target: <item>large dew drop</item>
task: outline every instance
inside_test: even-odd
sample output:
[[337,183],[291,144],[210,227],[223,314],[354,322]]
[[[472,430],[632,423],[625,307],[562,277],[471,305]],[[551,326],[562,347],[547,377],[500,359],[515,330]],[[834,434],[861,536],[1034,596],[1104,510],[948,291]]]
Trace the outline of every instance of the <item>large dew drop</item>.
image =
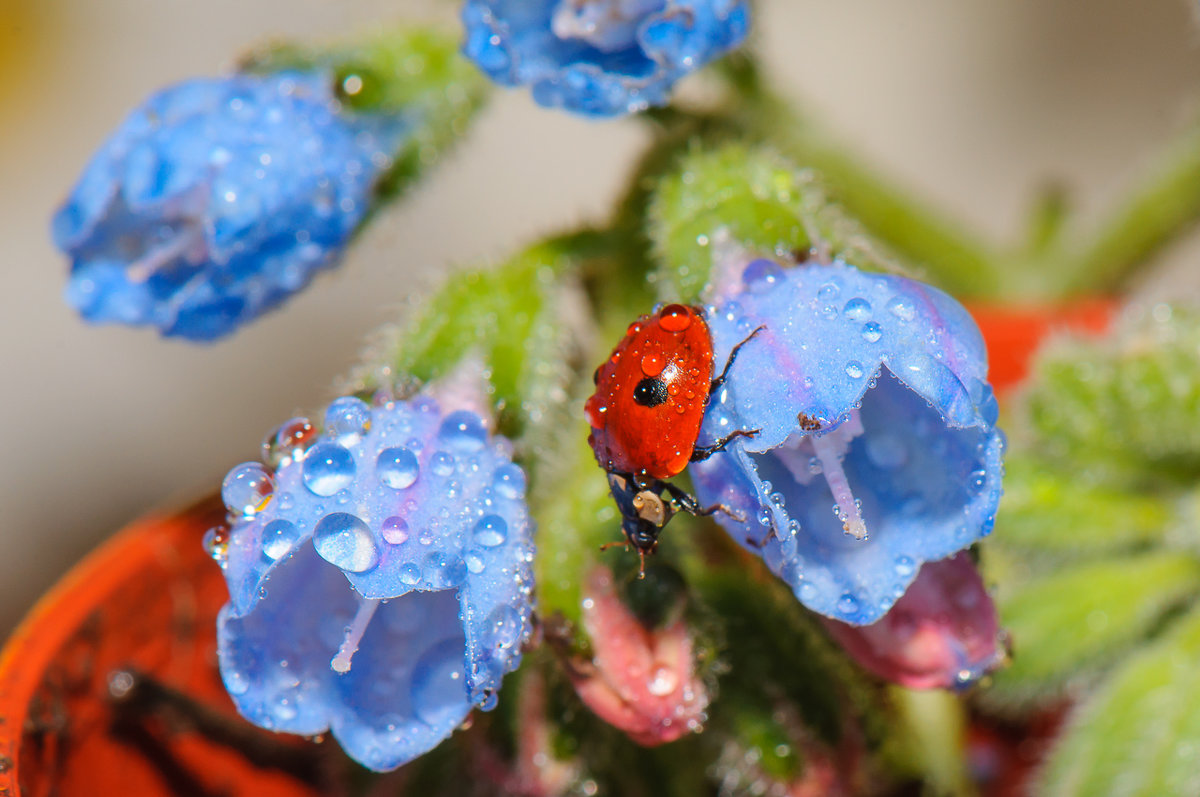
[[379,550],[366,524],[355,515],[340,512],[327,515],[318,522],[313,532],[313,543],[318,554],[335,566],[347,571],[357,573],[366,571],[376,566],[379,560]]
[[503,544],[506,540],[508,528],[504,519],[496,515],[487,515],[479,520],[475,525],[473,533],[475,541],[483,547],[496,547]]
[[510,606],[502,605],[491,612],[486,621],[485,636],[484,642],[493,648],[502,650],[512,648],[520,639],[523,627],[520,615]]
[[444,446],[452,451],[461,452],[477,451],[483,447],[487,438],[487,430],[483,419],[476,413],[465,410],[459,410],[448,415],[439,427],[438,436]]
[[238,465],[229,471],[222,484],[222,498],[227,508],[232,514],[247,517],[253,516],[267,504],[274,489],[274,485],[271,478],[262,465],[256,462],[249,462]]
[[356,473],[356,467],[352,454],[345,448],[335,443],[322,442],[310,449],[304,460],[302,477],[305,485],[315,495],[326,497],[331,496],[352,484]]
[[376,463],[376,475],[383,484],[393,489],[406,489],[416,482],[419,475],[419,464],[416,456],[410,449],[400,447],[386,449],[379,453]]
[[526,489],[526,478],[521,468],[514,464],[507,463],[497,468],[493,477],[493,486],[497,494],[504,498],[516,500],[523,497]]
[[333,401],[328,407],[325,417],[325,430],[328,435],[343,445],[354,445],[366,434],[370,427],[371,414],[369,406],[361,400],[352,396],[344,396]]
[[458,637],[443,641],[425,652],[417,662],[412,676],[411,697],[413,708],[418,718],[434,727],[450,727],[457,725],[468,709],[464,667],[464,638]]
[[300,538],[300,531],[294,524],[287,520],[280,518],[272,521],[263,528],[261,540],[262,549],[265,556],[272,560],[278,560],[287,554]]

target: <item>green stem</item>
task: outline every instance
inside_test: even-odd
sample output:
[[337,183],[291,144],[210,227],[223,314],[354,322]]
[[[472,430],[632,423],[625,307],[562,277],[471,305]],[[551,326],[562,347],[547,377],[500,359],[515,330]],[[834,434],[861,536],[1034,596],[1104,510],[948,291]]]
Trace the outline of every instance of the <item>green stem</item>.
[[889,692],[901,718],[907,740],[906,753],[917,767],[933,793],[950,797],[970,797],[976,793],[966,769],[965,745],[966,719],[962,702],[957,696],[940,690],[916,691],[891,686]]

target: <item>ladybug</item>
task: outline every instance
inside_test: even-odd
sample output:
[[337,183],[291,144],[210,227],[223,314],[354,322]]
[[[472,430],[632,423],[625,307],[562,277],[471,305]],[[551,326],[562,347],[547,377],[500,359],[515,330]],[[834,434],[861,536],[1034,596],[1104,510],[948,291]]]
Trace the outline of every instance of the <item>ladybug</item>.
[[702,516],[721,511],[733,515],[725,506],[700,507],[695,498],[667,480],[681,473],[690,462],[702,461],[740,437],[753,437],[759,430],[737,430],[707,446],[696,445],[709,397],[718,391],[742,346],[764,328],[759,327],[734,347],[720,374],[714,377],[714,355],[711,334],[700,308],[672,303],[633,322],[608,359],[594,371],[595,393],[585,402],[585,414],[592,429],[588,440],[601,467],[606,472],[611,492],[621,514],[623,533],[642,559],[655,550],[660,531],[679,510]]

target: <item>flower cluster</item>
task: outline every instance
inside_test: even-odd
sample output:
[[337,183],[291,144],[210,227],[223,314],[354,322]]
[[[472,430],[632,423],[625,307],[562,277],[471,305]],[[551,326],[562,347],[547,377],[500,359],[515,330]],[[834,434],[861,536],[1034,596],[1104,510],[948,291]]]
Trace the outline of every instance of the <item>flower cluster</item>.
[[214,79],[194,79],[160,90],[129,116],[95,155],[53,222],[54,241],[73,261],[66,297],[88,322],[154,326],[164,335],[204,341],[223,337],[305,287],[317,271],[336,264],[342,249],[372,207],[374,188],[413,122],[391,115],[349,114],[333,96],[334,77],[323,73],[285,72],[262,76],[243,74]]
[[302,417],[286,423],[265,444],[267,464],[247,463],[230,470],[222,492],[234,522],[227,540],[216,547],[229,586],[230,600],[219,616],[220,672],[240,712],[263,727],[310,735],[329,730],[349,754],[373,770],[391,769],[434,747],[462,723],[474,706],[492,709],[502,677],[517,666],[531,626],[531,526],[524,501],[525,479],[506,440],[490,435],[485,417],[444,392],[407,401],[387,401],[372,407],[350,396],[330,404],[321,435]]
[[466,30],[465,53],[495,82],[508,86],[531,85],[534,99],[541,105],[564,108],[587,116],[604,117],[630,113],[667,102],[672,85],[680,78],[740,44],[749,29],[749,4],[744,0],[467,0],[461,13]]
[[727,281],[708,317],[718,363],[754,329],[762,329],[740,352],[719,394],[711,399],[699,439],[720,439],[736,428],[759,430],[690,469],[702,504],[723,504],[732,511],[715,516],[739,544],[762,556],[768,567],[791,586],[802,603],[822,615],[860,626],[880,620],[913,581],[921,564],[950,556],[991,531],[1001,491],[1003,435],[996,427],[997,405],[986,379],[986,351],[975,324],[961,305],[939,290],[898,276],[863,273],[843,263],[785,268],[760,259],[746,266],[740,282]]

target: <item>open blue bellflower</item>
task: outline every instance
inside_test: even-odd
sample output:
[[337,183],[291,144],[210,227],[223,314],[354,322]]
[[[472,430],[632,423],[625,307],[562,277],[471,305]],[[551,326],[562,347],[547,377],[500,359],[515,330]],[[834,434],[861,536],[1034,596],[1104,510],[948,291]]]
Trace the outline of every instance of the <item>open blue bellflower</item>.
[[865,625],[880,619],[912,583],[922,563],[946,558],[990,532],[1001,493],[1003,434],[996,426],[998,407],[986,379],[986,349],[975,323],[961,305],[941,291],[904,277],[863,273],[841,262],[784,268],[765,259],[747,265],[740,281],[728,281],[708,313],[717,362],[724,362],[735,345],[763,327],[743,348],[705,416],[699,442],[717,439],[735,429],[760,430],[690,469],[701,502],[727,505],[734,514],[714,516],[740,544],[761,557],[810,609],[846,623]]
[[318,270],[334,265],[347,241],[371,208],[375,185],[412,126],[402,115],[351,114],[336,100],[331,74],[286,72],[267,75],[239,74],[221,78],[189,80],[161,90],[132,112],[97,152],[52,223],[54,241],[73,261],[65,298],[88,321],[154,326],[165,335],[203,341],[222,337],[304,288]]
[[348,396],[330,404],[321,435],[302,417],[289,422],[264,442],[265,464],[245,463],[228,472],[222,493],[234,522],[224,543],[210,543],[224,570],[231,597],[217,619],[221,676],[240,713],[261,727],[307,735],[330,731],[349,755],[373,770],[390,770],[435,747],[465,720],[473,707],[493,708],[502,677],[517,666],[531,626],[532,530],[525,501],[525,475],[511,460],[511,443],[489,433],[486,417],[443,396],[369,404]]
[[530,85],[537,103],[595,117],[611,117],[667,103],[674,82],[740,44],[749,29],[749,4],[744,0],[467,0],[461,13],[466,30],[464,51],[493,81],[506,86]]

